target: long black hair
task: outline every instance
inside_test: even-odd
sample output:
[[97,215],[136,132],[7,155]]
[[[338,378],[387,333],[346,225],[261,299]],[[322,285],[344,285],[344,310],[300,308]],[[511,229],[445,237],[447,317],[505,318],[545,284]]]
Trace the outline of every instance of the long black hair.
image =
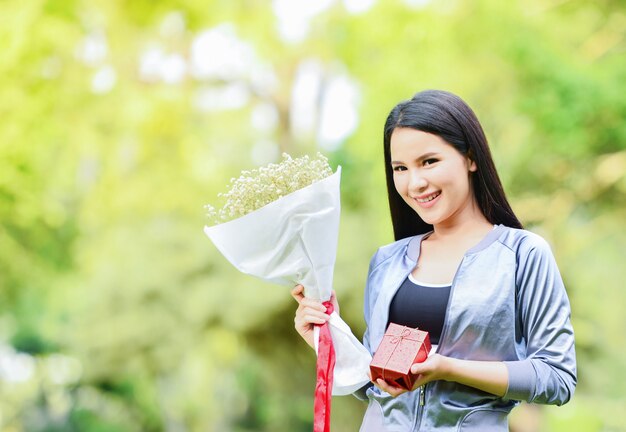
[[438,90],[426,90],[416,94],[412,99],[401,102],[392,109],[385,123],[384,136],[384,154],[388,196],[395,240],[432,231],[432,225],[426,223],[420,217],[403,199],[395,189],[391,164],[390,140],[393,132],[397,127],[410,128],[437,135],[451,145],[464,156],[468,157],[477,165],[477,170],[471,173],[471,187],[478,206],[488,221],[493,224],[502,224],[509,227],[522,228],[522,224],[515,215],[507,199],[493,161],[485,134],[474,112],[462,99],[451,93]]

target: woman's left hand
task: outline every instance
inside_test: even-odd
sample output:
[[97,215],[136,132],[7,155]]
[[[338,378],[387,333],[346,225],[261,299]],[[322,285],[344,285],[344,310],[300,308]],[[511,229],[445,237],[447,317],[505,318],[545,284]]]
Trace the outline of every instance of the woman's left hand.
[[[413,390],[429,382],[446,378],[447,370],[447,358],[438,354],[433,354],[427,358],[424,362],[412,364],[411,373],[418,376],[417,377],[413,387]],[[396,397],[408,391],[407,390],[396,386],[385,381],[380,378],[373,382],[377,387],[395,397]]]

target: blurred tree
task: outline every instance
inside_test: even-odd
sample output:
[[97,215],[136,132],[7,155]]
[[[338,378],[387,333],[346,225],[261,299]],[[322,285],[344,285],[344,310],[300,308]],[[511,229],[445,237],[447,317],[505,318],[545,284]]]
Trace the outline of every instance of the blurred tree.
[[[151,2],[4,1],[0,4],[0,280],[0,429],[14,431],[311,430],[314,357],[292,330],[293,302],[284,290],[237,274],[202,235],[203,207],[238,171],[277,159],[283,150],[296,155],[321,150],[342,167],[343,214],[335,280],[344,318],[362,333],[362,289],[369,259],[376,247],[390,241],[381,151],[383,122],[391,106],[422,88],[446,88],[463,96],[476,110],[485,127],[505,185],[523,222],[551,240],[571,297],[579,354],[580,384],[575,399],[566,407],[522,411],[512,422],[519,425],[527,415],[538,417],[544,431],[572,430],[572,425],[585,425],[585,430],[623,430],[624,326],[623,260],[626,181],[625,69],[624,65],[626,12],[622,2],[566,2],[429,1],[209,2],[194,0]],[[359,426],[364,406],[353,398],[335,398],[332,429],[351,431]]]

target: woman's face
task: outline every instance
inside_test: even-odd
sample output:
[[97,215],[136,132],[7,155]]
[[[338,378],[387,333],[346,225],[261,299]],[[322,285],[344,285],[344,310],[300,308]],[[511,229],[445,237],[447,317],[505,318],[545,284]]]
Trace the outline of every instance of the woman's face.
[[439,136],[410,128],[396,128],[392,134],[390,143],[391,159],[395,188],[408,205],[415,210],[426,223],[434,225],[451,225],[475,214],[474,198],[469,179],[470,172],[476,171],[476,165]]

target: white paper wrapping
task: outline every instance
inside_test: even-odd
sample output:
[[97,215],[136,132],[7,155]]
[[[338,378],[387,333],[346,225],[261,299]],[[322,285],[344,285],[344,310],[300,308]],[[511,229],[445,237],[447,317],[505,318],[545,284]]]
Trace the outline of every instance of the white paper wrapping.
[[[333,389],[332,394],[337,396],[350,394],[357,390],[370,381],[367,373],[372,358],[370,354],[367,350],[353,334],[350,328],[340,317],[336,312],[333,312],[329,320],[332,339],[335,350],[336,362],[334,373]],[[315,349],[317,354],[317,349],[319,341],[319,328],[315,326],[314,333]]]
[[[325,301],[330,300],[339,229],[340,205],[339,187],[341,167],[337,167],[336,173],[311,185],[283,197],[253,212],[234,220],[211,227],[205,227],[204,231],[223,255],[240,271],[274,283],[291,287],[302,283],[307,297]],[[349,394],[370,381],[367,374],[371,357],[368,350],[355,338],[348,325],[334,312],[329,320],[336,356],[334,375],[333,395]]]

